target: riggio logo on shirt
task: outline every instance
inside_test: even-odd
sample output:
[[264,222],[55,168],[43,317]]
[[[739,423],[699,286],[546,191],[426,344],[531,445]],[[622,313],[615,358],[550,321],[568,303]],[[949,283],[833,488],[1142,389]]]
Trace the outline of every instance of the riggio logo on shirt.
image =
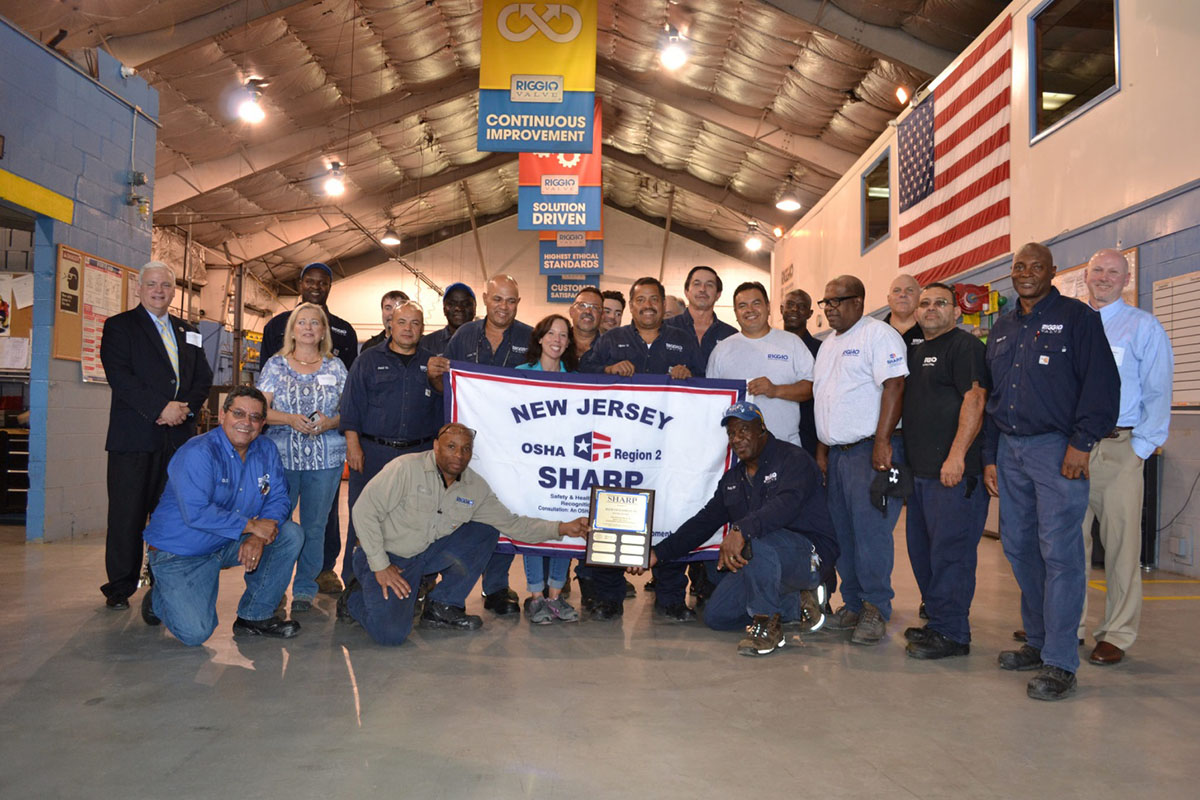
[[682,352],[683,348],[682,345],[666,343],[665,348],[672,351]]
[[938,360],[936,356],[926,356],[923,362],[923,366],[935,366]]
[[855,356],[859,356],[861,352],[859,348],[848,348],[843,351],[842,356],[845,357]]
[[769,360],[773,360],[788,361],[789,359],[788,355],[781,353],[768,353],[766,357]]
[[1046,323],[1041,326],[1040,333],[1062,333],[1064,329],[1064,324],[1054,324]]

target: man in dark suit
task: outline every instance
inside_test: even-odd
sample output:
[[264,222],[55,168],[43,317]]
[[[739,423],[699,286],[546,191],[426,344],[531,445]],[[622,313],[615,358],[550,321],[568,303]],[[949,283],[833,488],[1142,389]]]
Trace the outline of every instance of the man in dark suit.
[[101,358],[111,390],[110,419],[106,443],[108,502],[106,553],[107,582],[101,588],[109,608],[127,609],[129,597],[136,591],[143,556],[142,535],[149,514],[156,505],[165,485],[167,465],[175,450],[196,433],[196,418],[208,395],[213,376],[203,353],[199,331],[183,320],[167,313],[175,291],[175,272],[163,262],[150,261],[141,268],[139,279],[140,306],[109,318],[104,326],[101,344]]

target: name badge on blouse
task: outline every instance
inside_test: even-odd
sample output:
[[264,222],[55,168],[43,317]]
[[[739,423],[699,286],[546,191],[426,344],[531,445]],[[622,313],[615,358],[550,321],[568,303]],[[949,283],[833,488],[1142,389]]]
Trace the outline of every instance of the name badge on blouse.
[[336,386],[336,381],[335,376],[328,374],[318,374],[317,379],[318,385],[323,386]]
[[202,347],[202,336],[199,332],[185,331],[186,344],[198,347]]
[[1123,347],[1115,346],[1111,346],[1111,350],[1116,364],[1119,368],[1123,363],[1125,348]]

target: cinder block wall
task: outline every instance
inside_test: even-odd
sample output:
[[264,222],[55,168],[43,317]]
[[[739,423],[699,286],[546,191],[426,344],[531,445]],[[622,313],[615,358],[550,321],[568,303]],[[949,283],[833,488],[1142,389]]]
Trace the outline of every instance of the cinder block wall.
[[[105,439],[109,393],[108,386],[82,383],[79,363],[50,358],[55,304],[56,245],[65,244],[119,263],[137,267],[150,258],[150,223],[125,204],[134,135],[132,166],[153,180],[157,128],[147,118],[158,118],[158,96],[140,77],[121,78],[117,61],[99,51],[99,80],[94,80],[0,19],[0,135],[5,136],[5,153],[0,168],[75,201],[71,224],[36,214],[34,251],[35,301],[30,393],[31,413],[30,487],[26,537],[51,540],[104,531],[107,505]],[[152,185],[142,188],[152,196]]]

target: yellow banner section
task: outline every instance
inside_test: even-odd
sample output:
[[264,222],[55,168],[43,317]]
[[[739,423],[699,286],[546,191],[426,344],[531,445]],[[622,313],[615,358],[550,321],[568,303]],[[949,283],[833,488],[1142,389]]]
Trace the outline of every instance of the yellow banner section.
[[505,0],[484,0],[482,18],[480,88],[509,90],[513,75],[562,75],[562,91],[594,92],[597,31],[597,0],[572,0],[556,3],[516,3]]
[[29,210],[58,220],[68,224],[73,224],[73,200],[5,170],[0,169],[0,199],[4,199]]

